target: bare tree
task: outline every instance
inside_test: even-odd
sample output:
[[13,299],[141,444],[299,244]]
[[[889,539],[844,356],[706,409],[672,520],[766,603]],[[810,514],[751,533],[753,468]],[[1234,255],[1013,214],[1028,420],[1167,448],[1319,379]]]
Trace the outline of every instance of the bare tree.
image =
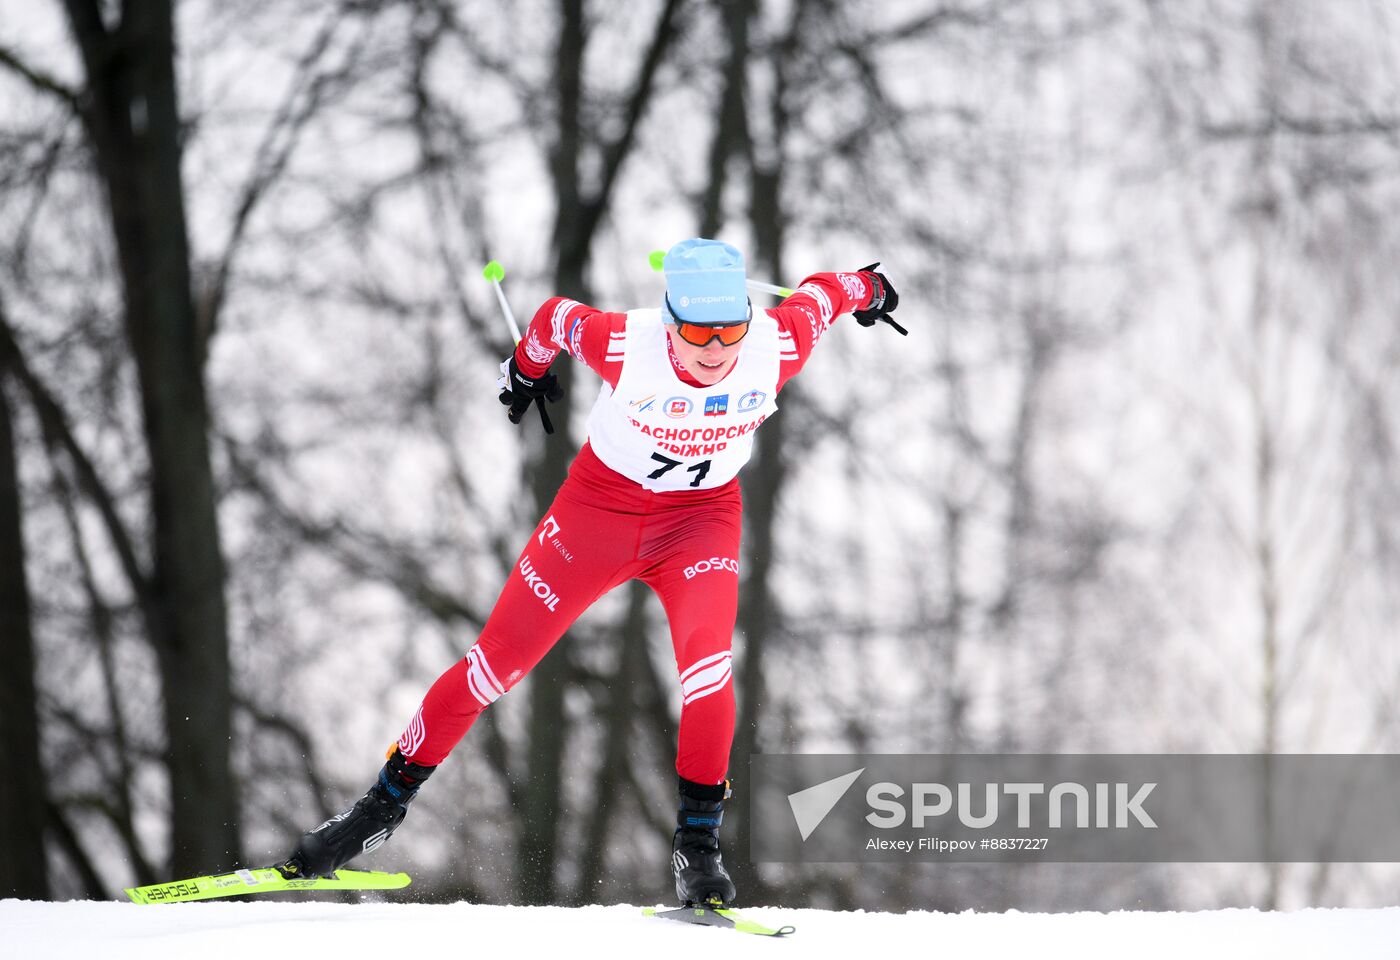
[[239,860],[237,791],[231,772],[232,692],[224,594],[224,576],[208,438],[209,419],[204,380],[205,341],[194,310],[181,168],[181,126],[176,85],[173,9],[169,3],[124,4],[118,20],[110,26],[96,0],[68,0],[67,11],[86,72],[81,114],[108,202],[121,275],[127,336],[141,387],[144,429],[150,465],[151,569],[140,590],[152,641],[161,664],[171,788],[171,869],[184,875]]
[[25,899],[47,899],[50,893],[44,838],[47,818],[46,779],[42,774],[34,633],[25,552],[18,450],[15,435],[13,410],[8,390],[11,343],[3,305],[0,301],[0,448],[0,655],[7,664],[0,687],[0,760],[8,770],[25,772],[0,795],[0,895]]

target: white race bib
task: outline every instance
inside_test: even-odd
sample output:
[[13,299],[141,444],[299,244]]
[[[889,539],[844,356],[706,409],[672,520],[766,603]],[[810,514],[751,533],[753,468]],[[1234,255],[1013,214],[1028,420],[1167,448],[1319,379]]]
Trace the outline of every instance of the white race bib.
[[776,397],[780,359],[778,323],[762,311],[756,311],[741,347],[735,366],[721,382],[709,387],[693,387],[679,379],[668,354],[668,333],[658,308],[628,311],[622,372],[615,390],[605,383],[588,419],[588,435],[593,451],[606,466],[647,488],[658,492],[719,487],[733,479],[750,457],[755,429],[777,410]]

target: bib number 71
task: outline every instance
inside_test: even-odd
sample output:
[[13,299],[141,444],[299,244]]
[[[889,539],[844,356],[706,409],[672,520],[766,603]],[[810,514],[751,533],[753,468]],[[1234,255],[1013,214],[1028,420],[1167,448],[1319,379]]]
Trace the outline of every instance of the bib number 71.
[[[652,452],[651,459],[660,462],[662,466],[648,474],[648,479],[658,479],[674,468],[681,466],[682,461],[670,459],[658,453]],[[689,483],[689,487],[698,487],[711,468],[711,460],[707,459],[691,465],[685,468],[687,472],[696,473],[693,481]]]

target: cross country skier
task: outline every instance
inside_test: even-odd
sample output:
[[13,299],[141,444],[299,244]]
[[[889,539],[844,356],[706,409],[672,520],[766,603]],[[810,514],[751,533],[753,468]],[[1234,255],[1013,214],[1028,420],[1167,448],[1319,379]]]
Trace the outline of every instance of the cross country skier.
[[777,410],[776,397],[838,315],[851,311],[863,327],[882,319],[905,333],[888,315],[899,301],[887,278],[870,267],[853,273],[815,273],[776,308],[755,311],[747,297],[743,254],[721,241],[692,238],[674,245],[662,261],[667,286],[662,307],[611,314],[559,296],[542,304],[497,382],[511,422],[518,423],[536,399],[558,400],[561,392],[549,367],[561,350],[585,363],[605,380],[588,422],[588,436],[556,497],[528,540],[474,646],[432,685],[372,786],[353,808],[304,835],[282,872],[306,876],[323,876],[383,842],[398,827],[419,788],[487,707],[511,689],[595,600],[630,579],[642,579],[660,596],[672,634],[682,698],[677,761],[679,807],[672,859],[677,895],[684,904],[730,905],[736,890],[721,861],[717,836],[730,786],[726,778],[735,721],[730,649],[737,608],[741,500],[737,474],[750,455],[755,430]]

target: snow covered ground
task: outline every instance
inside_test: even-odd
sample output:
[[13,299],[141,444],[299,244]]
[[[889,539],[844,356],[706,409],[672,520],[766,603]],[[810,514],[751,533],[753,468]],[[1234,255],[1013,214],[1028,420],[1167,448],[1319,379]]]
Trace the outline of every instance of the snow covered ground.
[[41,902],[0,900],[0,957],[64,960],[149,960],[153,957],[246,958],[258,956],[321,957],[423,956],[432,958],[531,955],[531,948],[568,950],[567,956],[662,957],[713,949],[722,957],[856,957],[893,948],[895,955],[954,958],[1168,958],[1172,960],[1318,958],[1392,958],[1400,955],[1400,909],[1321,909],[1284,913],[1232,910],[1190,913],[956,914],[893,914],[752,908],[745,915],[771,925],[794,924],[797,933],[780,941],[644,917],[636,906],[570,908],[456,905],[224,902],[146,906],[114,902]]

